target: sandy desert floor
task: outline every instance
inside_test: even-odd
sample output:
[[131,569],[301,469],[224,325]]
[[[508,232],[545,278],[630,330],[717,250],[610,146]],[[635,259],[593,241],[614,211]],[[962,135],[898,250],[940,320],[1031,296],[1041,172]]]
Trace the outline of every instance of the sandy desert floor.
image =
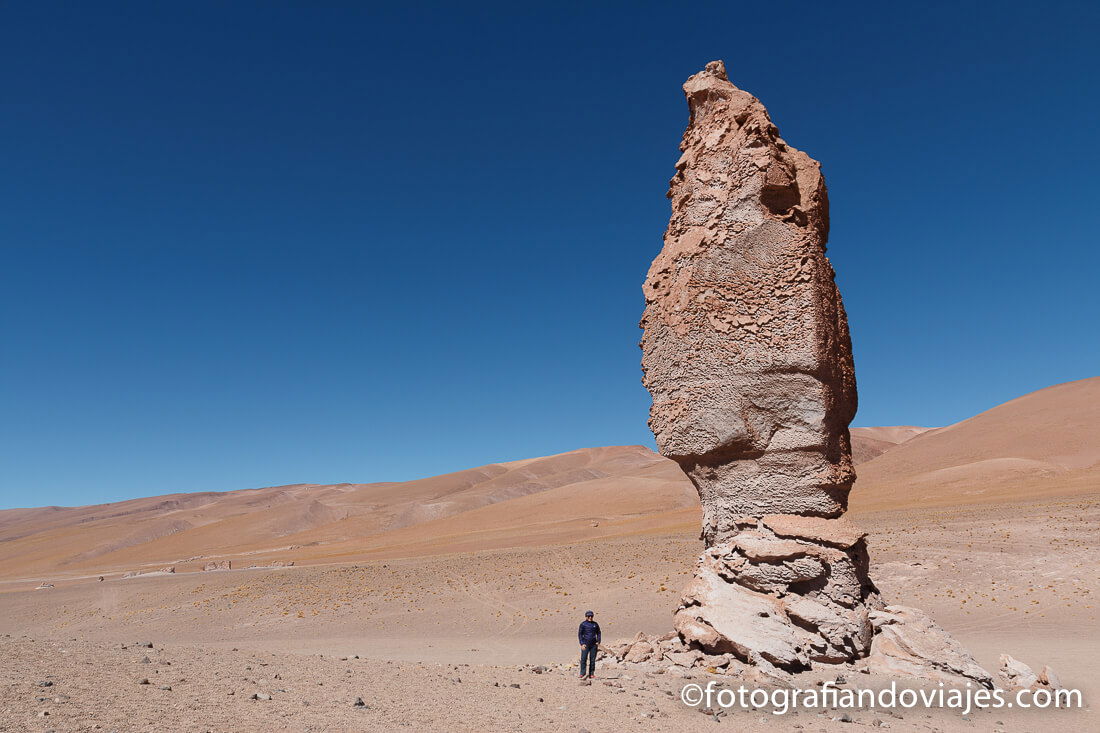
[[[574,680],[575,628],[584,609],[595,608],[607,641],[666,630],[698,545],[690,530],[571,544],[304,567],[59,581],[53,589],[35,591],[31,582],[0,583],[0,676],[0,730],[336,731],[417,729],[435,731],[535,730],[544,731],[690,730],[731,723],[738,729],[848,730],[853,726],[891,727],[897,730],[1100,730],[1091,705],[1100,691],[1096,675],[1100,638],[1096,598],[1100,590],[1100,494],[1053,501],[861,514],[853,517],[870,529],[873,575],[889,602],[919,606],[960,639],[991,672],[1004,651],[1035,667],[1051,664],[1066,686],[1083,690],[1085,709],[1068,711],[981,710],[966,717],[946,711],[853,711],[847,723],[836,710],[772,716],[765,711],[731,711],[715,719],[682,704],[677,697],[685,679],[610,671],[590,687]],[[849,685],[881,683],[859,675]],[[537,665],[552,666],[540,675],[531,670]]]

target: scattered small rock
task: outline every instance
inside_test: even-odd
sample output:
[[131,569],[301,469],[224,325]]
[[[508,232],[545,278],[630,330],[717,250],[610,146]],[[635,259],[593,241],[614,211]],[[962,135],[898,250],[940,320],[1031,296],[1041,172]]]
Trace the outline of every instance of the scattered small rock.
[[1038,677],[1039,683],[1056,690],[1063,689],[1059,679],[1051,667],[1047,666],[1043,666]]

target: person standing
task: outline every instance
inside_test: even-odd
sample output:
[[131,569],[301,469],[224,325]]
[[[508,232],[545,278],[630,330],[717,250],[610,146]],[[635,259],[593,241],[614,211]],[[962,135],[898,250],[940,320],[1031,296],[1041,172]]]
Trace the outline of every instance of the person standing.
[[581,649],[580,679],[593,679],[597,653],[601,638],[601,631],[598,623],[594,621],[594,612],[590,610],[585,612],[585,619],[580,625],[578,631],[578,637]]

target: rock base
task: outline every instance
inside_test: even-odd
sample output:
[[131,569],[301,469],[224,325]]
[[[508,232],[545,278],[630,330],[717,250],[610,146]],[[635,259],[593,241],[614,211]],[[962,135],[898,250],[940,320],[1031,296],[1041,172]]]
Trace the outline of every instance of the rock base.
[[[651,640],[640,635],[630,642],[608,646],[607,653],[616,663],[660,665],[673,672],[694,667],[779,683],[789,679],[790,674],[832,665],[866,673],[930,681],[962,684],[971,681],[992,689],[993,679],[956,640],[919,610],[902,606],[885,606],[869,577],[865,534],[846,519],[829,519],[789,515],[738,518],[737,529],[727,540],[704,550],[674,618],[675,631]],[[1025,666],[1007,656],[1002,662],[1002,676],[1014,686],[1044,684]]]
[[746,517],[737,521],[739,531],[725,542],[707,548],[699,560],[692,583],[688,586],[674,620],[675,629],[687,645],[710,655],[729,654],[744,662],[760,666],[762,662],[792,672],[808,669],[812,662],[845,663],[866,656],[871,648],[873,628],[869,612],[883,607],[867,573],[868,562],[864,534],[845,520],[771,514],[760,518]]

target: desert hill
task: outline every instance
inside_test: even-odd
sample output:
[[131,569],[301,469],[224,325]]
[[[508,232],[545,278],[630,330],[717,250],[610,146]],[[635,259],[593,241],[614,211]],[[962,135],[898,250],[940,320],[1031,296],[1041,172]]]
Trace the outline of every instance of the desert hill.
[[[532,523],[574,518],[578,512],[610,517],[636,515],[664,509],[690,507],[695,501],[694,490],[674,465],[642,446],[615,446],[579,450],[553,456],[495,464],[408,482],[322,485],[300,484],[217,493],[211,492],[167,495],[85,507],[49,507],[0,511],[0,576],[24,576],[35,573],[60,572],[67,576],[128,570],[149,570],[168,565],[201,566],[206,560],[240,557],[239,566],[267,561],[271,555],[285,560],[288,552],[299,558],[332,546],[324,555],[374,546],[373,537],[426,523],[433,526],[445,519],[504,502],[521,514],[514,518],[505,513],[499,522],[514,526],[519,516]],[[557,490],[552,499],[524,504],[518,500]],[[534,507],[533,513],[524,514],[524,507]]]
[[859,466],[856,486],[851,497],[850,508],[856,512],[917,507],[942,506],[1080,495],[1100,491],[1100,378],[1089,378],[1038,390],[952,425],[920,433]]
[[[86,507],[49,507],[0,511],[0,577],[32,579],[155,571],[172,564],[181,572],[200,569],[207,561],[231,559],[235,568],[278,561],[307,564],[544,545],[667,532],[697,534],[699,506],[695,491],[675,464],[640,446],[611,446],[485,466],[407,482],[320,485],[300,484],[248,490],[175,494]],[[853,512],[1029,500],[1100,492],[1100,377],[1042,389],[948,427],[931,429],[911,426],[853,428],[852,435],[859,477],[850,499]]]
[[912,438],[933,428],[913,426],[884,426],[880,427],[856,427],[850,429],[853,461],[857,465],[864,463],[894,448]]

